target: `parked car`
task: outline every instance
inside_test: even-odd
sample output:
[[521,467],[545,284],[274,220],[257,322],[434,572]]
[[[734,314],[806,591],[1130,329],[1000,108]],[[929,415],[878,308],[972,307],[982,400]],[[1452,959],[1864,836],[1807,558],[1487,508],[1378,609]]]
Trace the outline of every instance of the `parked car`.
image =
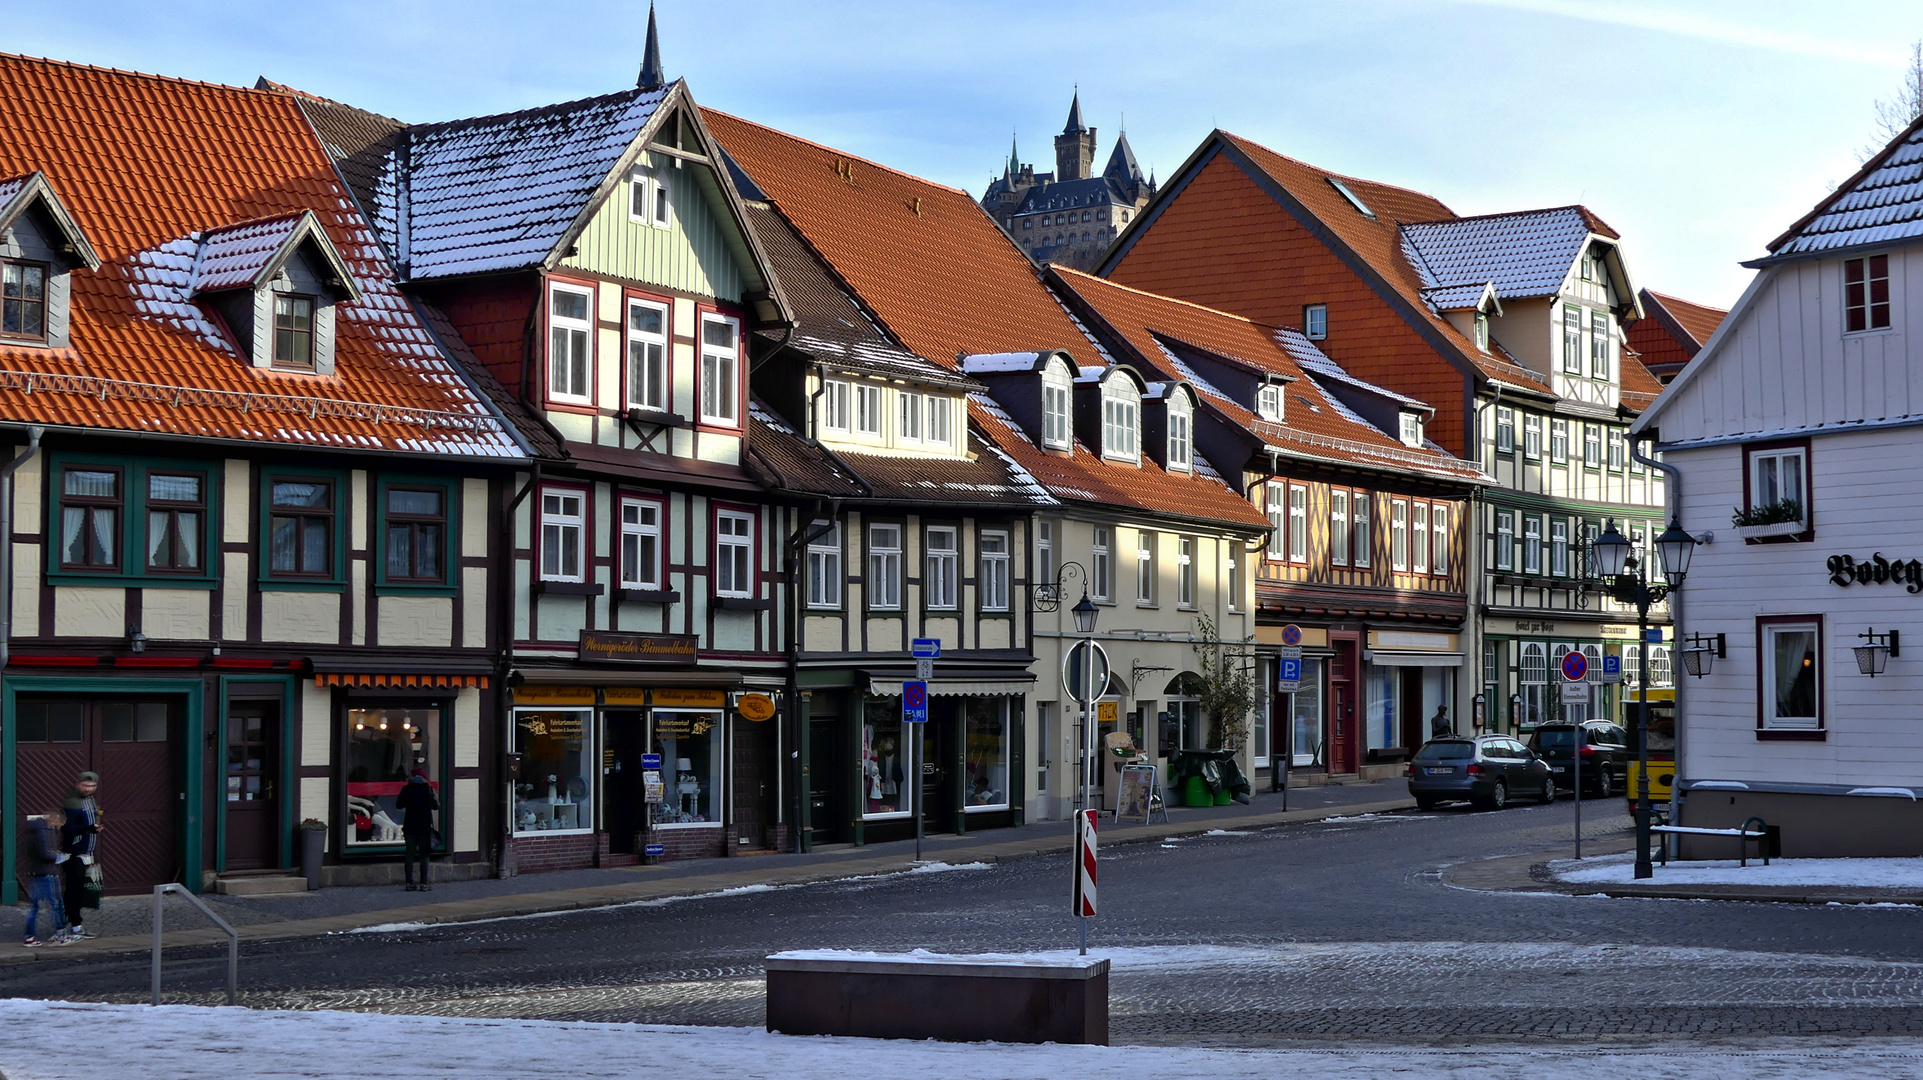
[[1472,738],[1454,737],[1435,739],[1420,748],[1407,768],[1408,788],[1420,808],[1429,810],[1442,801],[1465,800],[1485,809],[1501,809],[1512,797],[1531,796],[1546,804],[1556,799],[1556,786],[1547,764],[1521,743],[1507,736],[1485,735]]
[[[1589,720],[1581,723],[1582,737],[1580,748],[1583,793],[1611,797],[1624,790],[1629,760],[1633,757],[1627,732],[1620,725],[1604,720]],[[1570,790],[1575,784],[1575,770],[1572,749],[1576,748],[1575,725],[1561,722],[1538,725],[1530,739],[1529,747],[1548,763],[1559,789]]]

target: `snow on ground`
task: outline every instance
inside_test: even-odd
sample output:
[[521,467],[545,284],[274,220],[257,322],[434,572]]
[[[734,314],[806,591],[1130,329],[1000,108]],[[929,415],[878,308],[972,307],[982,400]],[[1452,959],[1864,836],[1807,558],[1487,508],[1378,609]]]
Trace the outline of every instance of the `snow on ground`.
[[[1774,859],[1766,866],[1753,857],[1745,867],[1737,860],[1657,863],[1653,879],[1645,879],[1654,884],[1856,887],[1923,891],[1923,858]],[[1585,860],[1560,860],[1550,863],[1550,871],[1564,882],[1592,884],[1633,884],[1633,855],[1625,854]]]
[[571,1080],[712,1077],[805,1079],[885,1076],[897,1080],[1139,1080],[1146,1076],[1222,1080],[1374,1080],[1386,1076],[1458,1080],[1687,1080],[1736,1075],[1755,1080],[1923,1078],[1923,1040],[1751,1040],[1742,1044],[1666,1043],[1637,1047],[1330,1048],[1267,1050],[936,1043],[770,1035],[757,1029],[484,1020],[331,1012],[283,1012],[177,1006],[158,1007],[0,1000],[0,1070],[8,1080],[93,1080],[100,1077],[138,1077],[144,1080],[312,1080],[400,1075],[415,1080],[567,1077]]

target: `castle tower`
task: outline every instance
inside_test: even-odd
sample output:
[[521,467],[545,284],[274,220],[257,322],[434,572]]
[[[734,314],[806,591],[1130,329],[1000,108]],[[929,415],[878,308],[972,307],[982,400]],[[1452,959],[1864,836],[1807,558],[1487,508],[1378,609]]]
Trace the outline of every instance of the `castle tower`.
[[1055,139],[1057,169],[1055,179],[1059,181],[1087,179],[1091,176],[1096,144],[1096,130],[1083,125],[1079,102],[1079,92],[1076,88],[1065,128]]

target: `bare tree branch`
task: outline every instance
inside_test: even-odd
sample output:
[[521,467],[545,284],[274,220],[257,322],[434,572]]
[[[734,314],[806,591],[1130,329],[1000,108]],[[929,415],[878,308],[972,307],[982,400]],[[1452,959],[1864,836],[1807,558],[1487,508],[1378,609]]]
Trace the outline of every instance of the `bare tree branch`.
[[1866,161],[1873,157],[1923,115],[1923,39],[1912,44],[1910,57],[1897,93],[1889,99],[1880,99],[1875,102],[1874,143],[1859,149],[1859,160]]

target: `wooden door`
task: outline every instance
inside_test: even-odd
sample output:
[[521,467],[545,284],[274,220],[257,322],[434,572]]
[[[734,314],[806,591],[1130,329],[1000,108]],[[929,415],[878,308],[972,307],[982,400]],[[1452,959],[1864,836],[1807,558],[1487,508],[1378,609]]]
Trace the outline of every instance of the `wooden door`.
[[604,766],[602,819],[611,854],[635,854],[638,834],[645,828],[647,808],[642,757],[649,751],[647,725],[639,710],[609,710],[603,714],[606,749]]
[[1331,774],[1357,773],[1362,733],[1356,719],[1355,696],[1356,657],[1357,643],[1352,639],[1333,641],[1334,653],[1330,665],[1330,695],[1328,753],[1328,767]]
[[155,884],[178,881],[179,752],[182,724],[177,703],[166,699],[51,697],[23,697],[16,702],[15,730],[20,814],[39,814],[59,805],[83,769],[101,774],[97,797],[104,827],[97,848],[109,895],[148,893]]
[[280,866],[280,709],[277,702],[233,702],[228,710],[225,764],[226,868],[234,870],[262,869]]
[[[856,759],[848,747],[845,728],[839,716],[814,716],[810,718],[807,784],[810,809],[811,844],[838,843],[845,839],[852,808],[846,778]],[[852,814],[859,816],[860,810],[856,806]]]

